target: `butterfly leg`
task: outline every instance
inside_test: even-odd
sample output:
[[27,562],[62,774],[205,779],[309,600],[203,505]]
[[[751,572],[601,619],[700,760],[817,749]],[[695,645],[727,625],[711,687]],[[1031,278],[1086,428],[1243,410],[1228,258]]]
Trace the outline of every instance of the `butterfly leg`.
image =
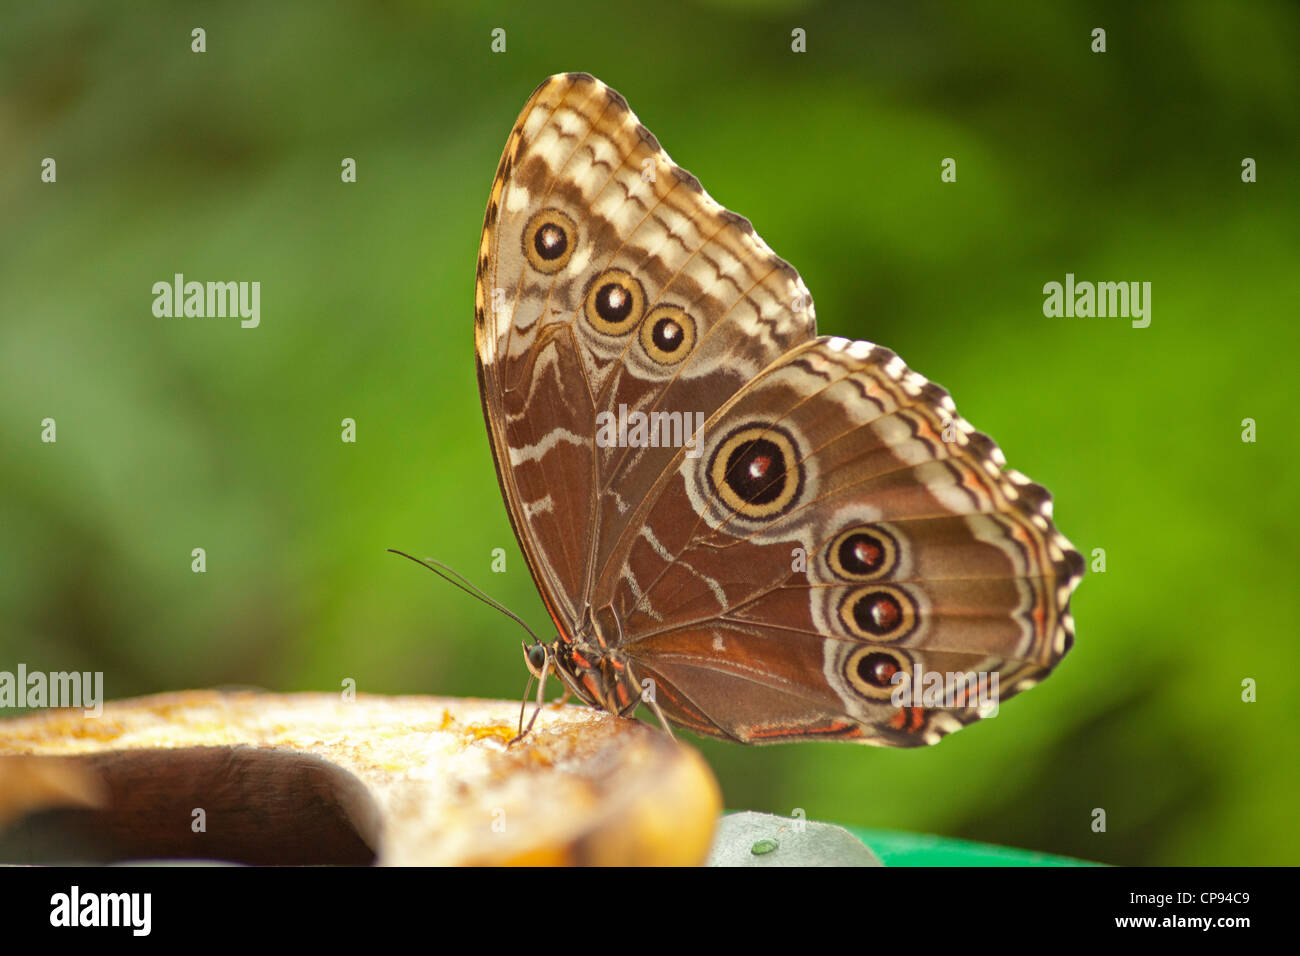
[[524,716],[528,699],[530,694],[534,677],[530,675],[523,695],[522,695],[517,737],[522,736],[523,732]]
[[[507,747],[512,746],[530,733],[540,713],[544,703],[544,696],[546,681],[550,666],[549,656],[544,665],[539,679],[538,690],[533,713],[526,727],[521,727],[519,733],[507,743]],[[523,709],[521,705],[521,726],[522,722]]]
[[647,702],[661,724],[663,729],[671,739],[675,740],[675,736],[669,723],[665,717],[656,700],[652,698]]
[[[646,697],[639,692],[619,714],[620,717],[630,716],[642,702],[647,703],[670,739],[676,740],[671,727],[664,715],[656,700],[652,689],[650,696]],[[635,677],[630,663],[625,661],[628,677],[634,687],[639,689],[641,685]]]

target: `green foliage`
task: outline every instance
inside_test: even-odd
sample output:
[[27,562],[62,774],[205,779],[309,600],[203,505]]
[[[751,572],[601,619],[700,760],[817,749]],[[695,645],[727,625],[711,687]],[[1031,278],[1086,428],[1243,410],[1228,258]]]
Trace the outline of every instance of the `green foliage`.
[[[1013,465],[1054,490],[1060,527],[1085,554],[1104,547],[1108,571],[1087,576],[1075,600],[1078,645],[1045,686],[1007,703],[999,716],[924,751],[895,752],[826,744],[754,749],[704,742],[730,805],[873,827],[928,831],[1115,863],[1297,863],[1300,835],[1295,819],[1297,548],[1294,423],[1286,396],[1295,356],[1299,17],[1291,4],[981,4],[689,6],[581,6],[562,0],[509,14],[411,3],[20,4],[7,12],[0,53],[0,668],[104,670],[108,697],[235,682],[286,690],[330,689],[353,677],[362,691],[515,697],[526,679],[513,626],[385,548],[438,557],[549,629],[501,504],[480,413],[472,354],[472,282],[483,207],[505,137],[528,94],[550,72],[587,69],[622,92],[675,158],[800,269],[817,302],[821,330],[881,342],[953,392],[964,415],[999,440]],[[261,280],[262,323],[154,317],[150,287],[178,271],[192,278]],[[1043,317],[1041,287],[1070,271],[1081,279],[1152,282],[1152,323]],[[1092,27],[1107,28],[1108,53],[1089,52]],[[957,158],[958,182],[940,183],[941,158]],[[792,27],[807,30],[808,53],[790,53]],[[340,161],[357,159],[358,183],[340,183]],[[490,30],[507,29],[507,53],[490,53]],[[39,182],[45,156],[58,160],[57,184]],[[1258,160],[1258,183],[1240,182],[1244,156]],[[338,440],[344,417],[358,421],[356,445]],[[189,51],[194,26],[207,29],[207,53]],[[192,548],[207,549],[207,573],[190,572]],[[57,444],[38,440],[46,416],[57,419]],[[492,548],[507,550],[507,573],[490,572]],[[1242,679],[1258,680],[1258,702],[1241,702]],[[1258,442],[1240,441],[1245,417],[1258,421]],[[1107,810],[1107,833],[1092,832],[1093,808]]]

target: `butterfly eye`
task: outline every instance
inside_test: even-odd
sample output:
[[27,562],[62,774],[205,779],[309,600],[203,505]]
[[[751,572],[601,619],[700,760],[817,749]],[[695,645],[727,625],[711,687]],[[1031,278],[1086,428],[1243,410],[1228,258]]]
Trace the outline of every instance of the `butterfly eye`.
[[915,606],[905,592],[889,585],[859,588],[851,592],[840,605],[840,616],[843,623],[851,634],[871,641],[894,641],[910,633],[916,627],[916,615]]
[[894,569],[897,561],[897,543],[891,535],[881,529],[868,526],[856,526],[843,532],[833,540],[827,551],[826,558],[833,573],[841,579],[862,581],[880,579]]
[[742,427],[731,434],[713,453],[708,472],[713,490],[732,511],[746,518],[763,519],[775,517],[793,506],[803,486],[803,469],[792,438],[784,429],[768,425],[756,424]]
[[589,323],[598,331],[604,334],[615,336],[624,334],[629,331],[640,321],[645,309],[645,293],[639,281],[623,269],[609,269],[602,273],[590,284],[584,302],[584,313]]
[[683,309],[671,305],[661,305],[653,308],[642,324],[640,338],[643,348],[655,362],[664,365],[678,364],[689,355],[695,343],[695,322]]
[[568,215],[558,209],[545,209],[535,214],[529,219],[523,234],[523,251],[530,265],[536,270],[545,274],[553,274],[564,268],[572,256],[577,237],[577,227]]
[[547,659],[547,652],[545,646],[540,644],[525,647],[527,665],[531,673],[536,677],[540,677],[542,671]]

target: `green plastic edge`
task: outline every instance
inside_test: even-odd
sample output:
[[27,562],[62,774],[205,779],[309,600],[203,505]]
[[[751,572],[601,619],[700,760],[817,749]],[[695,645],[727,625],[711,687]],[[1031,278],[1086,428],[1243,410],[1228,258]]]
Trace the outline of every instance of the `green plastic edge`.
[[845,827],[874,852],[886,866],[909,867],[979,866],[990,867],[1067,867],[1104,865],[1069,857],[927,834],[849,827]]
[[[1105,864],[1064,856],[927,834],[836,825],[841,826],[865,844],[886,866],[913,867],[1097,867]],[[741,811],[725,810],[724,815]]]

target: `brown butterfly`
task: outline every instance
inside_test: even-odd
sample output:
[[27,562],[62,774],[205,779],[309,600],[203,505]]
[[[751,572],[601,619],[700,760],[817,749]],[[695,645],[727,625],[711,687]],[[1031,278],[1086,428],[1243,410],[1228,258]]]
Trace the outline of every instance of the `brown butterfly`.
[[746,219],[719,206],[692,175],[675,165],[618,94],[588,74],[551,76],[531,96],[509,137],[490,194],[478,261],[475,335],[481,398],[500,485],[520,544],[558,632],[557,640],[524,649],[535,677],[556,671],[570,691],[589,704],[626,717],[644,701],[667,723],[746,744],[830,738],[897,747],[933,743],[1043,679],[1073,644],[1069,597],[1082,576],[1083,559],[1053,527],[1049,493],[1005,465],[998,447],[958,416],[950,396],[880,345],[817,336],[811,298],[797,272],[770,250]]

